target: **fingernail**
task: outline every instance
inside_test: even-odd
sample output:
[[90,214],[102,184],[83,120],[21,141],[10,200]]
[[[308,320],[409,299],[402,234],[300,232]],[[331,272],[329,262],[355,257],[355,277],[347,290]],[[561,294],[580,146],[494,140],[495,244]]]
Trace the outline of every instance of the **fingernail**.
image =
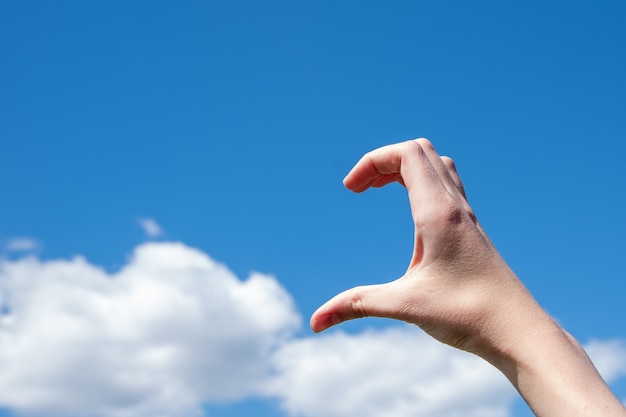
[[320,316],[314,323],[314,330],[317,332],[324,330],[332,326],[337,324],[341,321],[338,315],[334,313],[331,313]]

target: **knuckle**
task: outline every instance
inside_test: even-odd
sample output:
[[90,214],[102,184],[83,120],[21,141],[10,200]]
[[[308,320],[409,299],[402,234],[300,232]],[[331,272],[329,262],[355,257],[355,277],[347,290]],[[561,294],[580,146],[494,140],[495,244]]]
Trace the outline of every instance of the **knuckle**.
[[[350,308],[355,318],[363,318],[368,316],[365,306],[363,296],[358,291],[350,295],[349,304]],[[360,286],[355,289],[360,290]]]
[[463,211],[468,218],[474,223],[476,223],[477,219],[474,211],[465,198],[462,198],[460,205],[459,210]]
[[458,225],[463,223],[467,215],[466,211],[457,205],[454,204],[447,207],[446,216],[446,220],[448,224]]
[[408,153],[423,154],[425,153],[424,149],[420,143],[421,138],[416,140],[409,140],[404,142],[403,145]]
[[447,156],[441,156],[441,159],[444,164],[449,170],[456,171],[456,165],[454,161],[451,157]]
[[442,225],[459,225],[464,222],[468,215],[467,210],[470,207],[465,207],[458,204],[456,200],[451,196],[446,196],[431,213],[433,222]]
[[414,141],[414,142],[418,143],[423,149],[426,149],[434,151],[435,150],[434,146],[430,140],[425,138],[419,138]]
[[467,204],[466,212],[469,217],[473,223],[477,223],[478,222],[477,217],[475,213],[472,208],[468,205]]

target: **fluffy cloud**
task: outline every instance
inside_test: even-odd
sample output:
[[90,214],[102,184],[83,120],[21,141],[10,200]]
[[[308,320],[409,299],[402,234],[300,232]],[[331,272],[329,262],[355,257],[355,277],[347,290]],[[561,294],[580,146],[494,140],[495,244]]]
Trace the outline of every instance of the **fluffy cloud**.
[[477,357],[448,347],[439,343],[412,327],[405,327],[365,332],[358,335],[350,335],[339,332],[327,335],[295,341],[282,347],[273,357],[277,375],[268,389],[282,399],[282,406],[291,415],[310,417],[339,417],[359,415],[363,417],[428,416],[504,417],[509,415],[509,408],[516,395],[514,389],[498,371]]
[[[337,331],[306,337],[294,338],[301,321],[292,299],[274,277],[254,273],[244,281],[202,252],[179,243],[147,243],[137,247],[127,265],[113,275],[79,257],[69,260],[42,261],[32,255],[16,260],[0,260],[0,405],[26,415],[93,417],[201,416],[203,403],[232,401],[259,396],[276,399],[286,414],[301,417],[455,416],[506,417],[517,394],[503,376],[488,364],[471,355],[444,346],[410,326],[373,330],[354,335]],[[626,374],[626,346],[621,341],[593,341],[585,347],[605,378],[610,381]]]
[[81,258],[65,261],[42,262],[33,257],[0,264],[0,303],[2,307],[0,332],[0,405],[28,413],[40,412],[97,416],[140,416],[195,415],[201,402],[232,400],[255,394],[266,376],[269,352],[297,327],[300,320],[290,297],[273,277],[255,273],[242,283],[226,268],[199,251],[176,243],[149,243],[137,248],[130,263],[118,273],[110,275]]

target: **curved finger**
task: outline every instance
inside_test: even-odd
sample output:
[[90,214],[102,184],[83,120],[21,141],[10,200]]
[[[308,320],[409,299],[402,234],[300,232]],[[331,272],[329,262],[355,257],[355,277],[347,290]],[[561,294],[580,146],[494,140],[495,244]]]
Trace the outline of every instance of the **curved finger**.
[[398,301],[402,296],[394,290],[393,282],[384,284],[361,286],[353,288],[337,295],[320,307],[311,317],[310,326],[314,332],[319,332],[339,323],[349,320],[371,316],[378,317],[397,318],[398,314]]
[[408,191],[413,215],[416,219],[418,211],[430,207],[435,207],[439,198],[446,194],[445,187],[421,145],[418,141],[411,140],[380,148],[370,152],[363,156],[344,179],[344,185],[349,189],[356,192],[361,192],[372,186],[380,187],[392,181],[397,181],[405,185]]
[[465,191],[464,186],[459,175],[455,164],[453,160],[449,157],[445,156],[441,156],[441,160],[447,169],[450,176],[459,191],[464,198],[467,199]]
[[466,213],[467,213],[474,223],[477,223],[477,219],[475,214],[468,202],[464,186],[460,177],[457,170],[456,165],[452,159],[446,156],[442,156],[441,158],[448,171],[450,176],[456,185],[459,192],[463,198],[462,202],[462,206]]
[[343,182],[345,187],[355,192],[362,192],[374,184],[377,186],[383,186],[394,180],[399,176],[402,157],[399,147],[396,145],[388,145],[369,152],[363,156],[346,176]]
[[430,141],[424,138],[416,139],[416,140],[424,150],[424,151],[436,172],[449,193],[457,200],[465,200],[465,195],[458,174],[452,175],[449,168],[446,164],[444,158],[450,159],[446,157],[440,157],[433,145]]
[[388,174],[382,175],[378,178],[370,183],[369,187],[376,187],[376,188],[385,186],[386,185],[395,182],[397,182],[404,186],[404,182],[400,174],[396,173],[397,174]]
[[[364,191],[370,187],[380,187],[392,182],[406,182],[402,170],[403,164],[406,165],[407,160],[414,159],[414,157],[424,153],[419,144],[413,140],[403,142],[389,145],[376,149],[365,154],[345,177],[344,182],[345,187],[355,192],[360,192]],[[423,158],[422,163],[427,162],[427,158]]]

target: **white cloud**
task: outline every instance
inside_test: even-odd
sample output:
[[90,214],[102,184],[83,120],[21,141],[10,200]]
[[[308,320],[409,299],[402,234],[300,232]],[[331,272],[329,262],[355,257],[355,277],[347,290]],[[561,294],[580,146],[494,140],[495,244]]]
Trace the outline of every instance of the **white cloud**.
[[273,357],[277,375],[267,389],[282,398],[282,406],[290,415],[310,417],[344,417],[357,415],[362,417],[429,416],[501,417],[508,416],[510,405],[516,397],[515,391],[502,374],[479,358],[464,352],[458,351],[434,341],[416,328],[407,327],[365,332],[356,336],[339,332],[296,341],[282,346]]
[[257,393],[267,374],[270,351],[299,325],[300,320],[290,297],[273,277],[255,273],[242,283],[230,271],[201,252],[178,243],[150,243],[138,246],[130,263],[118,273],[110,275],[81,258],[44,262],[31,258],[0,262],[0,385],[0,405],[25,413],[102,416],[146,416],[195,415],[203,401],[223,401],[239,399]]
[[144,231],[149,237],[154,238],[161,236],[164,233],[161,227],[154,219],[148,218],[139,218],[138,220],[139,224]]
[[604,341],[592,340],[584,346],[587,353],[598,370],[608,384],[618,379],[619,377],[626,376],[626,343],[622,340],[608,340]]
[[[503,376],[480,358],[442,345],[410,326],[371,330],[353,336],[339,331],[305,337],[293,338],[301,322],[291,297],[273,277],[254,272],[245,282],[204,253],[180,243],[153,243],[140,244],[125,267],[113,275],[79,257],[69,260],[42,261],[32,256],[16,260],[0,260],[0,405],[25,415],[96,417],[201,416],[203,403],[235,401],[253,396],[275,398],[286,413],[297,417],[371,417],[421,416],[508,417],[517,394]],[[626,348],[622,341],[594,341],[585,346],[603,375],[610,381],[626,374]]]
[[6,246],[8,250],[14,252],[18,252],[31,251],[39,249],[40,245],[38,241],[34,239],[25,237],[18,237],[16,238],[12,238],[7,241]]

